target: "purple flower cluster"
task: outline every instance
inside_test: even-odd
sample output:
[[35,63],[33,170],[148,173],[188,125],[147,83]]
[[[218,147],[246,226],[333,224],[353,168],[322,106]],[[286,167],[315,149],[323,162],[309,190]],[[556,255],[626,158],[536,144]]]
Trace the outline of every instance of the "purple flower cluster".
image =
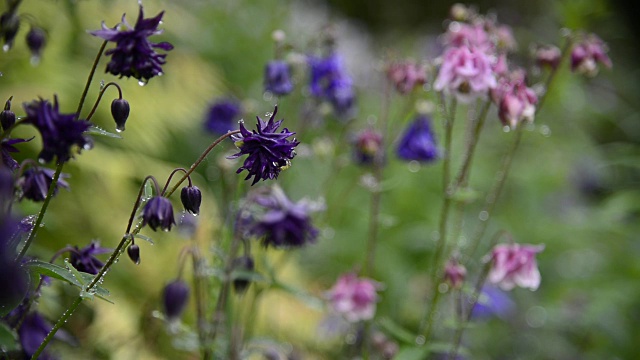
[[[140,6],[139,16],[134,27],[128,23],[123,15],[121,24],[116,25],[113,29],[108,28],[103,21],[102,29],[90,32],[94,36],[116,43],[116,47],[105,52],[111,59],[106,68],[106,72],[122,77],[133,77],[144,82],[155,76],[162,75],[162,67],[165,63],[166,54],[158,54],[154,49],[160,49],[166,51],[172,50],[173,46],[169,42],[153,43],[147,39],[153,35],[160,34],[164,31],[157,29],[162,19],[164,11],[152,18],[144,19],[142,6]],[[130,30],[120,30],[121,25]]]
[[273,187],[262,193],[255,196],[252,201],[258,207],[252,216],[247,226],[250,234],[261,239],[262,244],[266,247],[271,246],[275,248],[293,248],[300,247],[314,241],[318,235],[318,231],[311,223],[310,212],[315,210],[309,202],[302,200],[296,203],[292,202],[279,187]]
[[288,168],[295,155],[294,148],[300,143],[294,139],[290,140],[286,139],[296,134],[285,128],[280,132],[276,132],[284,120],[274,121],[277,111],[277,105],[267,122],[263,121],[260,117],[256,116],[258,123],[255,131],[250,132],[244,127],[244,123],[240,123],[240,134],[232,135],[232,139],[239,150],[239,152],[227,158],[235,159],[244,155],[248,155],[243,164],[237,171],[237,174],[245,170],[249,173],[245,179],[245,181],[253,177],[252,186],[260,180],[273,179],[277,178],[281,170]]
[[346,118],[352,115],[355,103],[352,78],[347,74],[341,56],[334,52],[323,58],[309,55],[308,62],[310,69],[310,91],[312,95],[327,101],[331,104],[335,113],[342,118]]
[[42,136],[43,148],[39,155],[40,161],[49,162],[56,156],[58,162],[65,162],[74,156],[72,153],[75,146],[79,149],[90,149],[93,145],[92,139],[84,133],[92,126],[87,120],[77,120],[77,114],[60,114],[57,97],[54,95],[54,104],[42,99],[24,104],[24,108],[27,115],[25,122],[31,124],[36,127]]
[[[53,180],[54,171],[48,168],[36,167],[28,168],[17,181],[16,184],[22,191],[22,197],[37,202],[44,201]],[[69,189],[69,184],[63,179],[69,176],[66,174],[61,174],[56,185],[53,195],[56,195],[59,189],[62,188]]]
[[429,117],[425,115],[418,115],[405,131],[397,147],[397,154],[399,158],[409,161],[416,161],[426,163],[436,160],[439,156],[439,152],[434,134],[431,128],[431,121]]

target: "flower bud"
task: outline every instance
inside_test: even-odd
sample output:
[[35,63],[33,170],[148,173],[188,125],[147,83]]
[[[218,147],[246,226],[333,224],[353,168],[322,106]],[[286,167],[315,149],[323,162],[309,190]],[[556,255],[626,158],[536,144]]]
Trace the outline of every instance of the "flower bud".
[[140,263],[140,253],[139,246],[135,244],[133,244],[127,248],[127,251],[128,255],[133,262],[137,265]]
[[13,10],[8,12],[4,13],[0,16],[0,35],[3,39],[5,44],[2,49],[6,51],[12,47],[16,35],[19,29],[20,21],[18,16]]
[[[234,259],[234,269],[236,270],[249,272],[254,270],[254,263],[253,259],[249,256],[242,256]],[[250,284],[250,280],[243,278],[238,278],[233,281],[234,290],[239,294],[243,294],[246,290]]]
[[172,204],[166,197],[159,196],[155,196],[148,201],[143,210],[143,219],[142,226],[149,225],[154,232],[159,228],[165,231],[170,231],[172,226],[175,222]]
[[6,101],[4,109],[0,114],[0,123],[2,127],[5,131],[15,124],[16,118],[16,116],[14,112],[10,110],[11,108],[11,101],[13,97],[12,96]]
[[163,291],[163,300],[164,310],[168,320],[172,321],[179,318],[184,310],[188,302],[190,290],[186,283],[178,279],[166,285]]
[[26,42],[28,47],[32,54],[33,58],[37,59],[40,57],[42,50],[46,44],[46,34],[44,30],[40,28],[36,27],[32,27],[28,33],[26,37]]
[[201,191],[195,186],[190,186],[182,188],[181,193],[181,201],[185,209],[189,212],[195,215],[199,214],[199,210],[201,203]]
[[116,123],[117,127],[116,126],[117,131],[125,131],[125,124],[128,118],[130,111],[130,107],[128,102],[124,99],[114,99],[111,104],[111,110],[112,116]]
[[451,259],[446,263],[445,269],[444,280],[451,285],[452,288],[458,289],[462,288],[466,275],[466,268],[455,259]]

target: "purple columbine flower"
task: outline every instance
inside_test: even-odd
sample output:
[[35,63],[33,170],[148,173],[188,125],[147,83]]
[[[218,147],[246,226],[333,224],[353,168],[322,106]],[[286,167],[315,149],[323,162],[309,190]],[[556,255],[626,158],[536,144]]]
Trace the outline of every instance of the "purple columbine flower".
[[484,319],[495,316],[505,319],[515,310],[515,303],[510,298],[508,294],[496,287],[489,285],[485,285],[481,291],[478,300],[471,313],[471,317],[475,319]]
[[271,92],[276,95],[280,96],[289,94],[293,89],[293,85],[291,81],[291,74],[289,64],[282,60],[272,60],[265,66],[264,81],[265,90]]
[[311,225],[310,211],[318,210],[309,202],[305,200],[294,203],[286,197],[282,189],[276,186],[270,189],[264,194],[260,194],[255,197],[254,202],[258,206],[248,226],[250,234],[260,238],[262,243],[265,247],[270,246],[277,248],[291,248],[300,247],[314,241],[318,234],[318,230]]
[[175,222],[173,211],[173,206],[168,198],[161,196],[155,196],[147,202],[143,210],[143,221],[142,226],[147,224],[155,231],[159,228],[166,231],[170,231]]
[[434,161],[440,156],[434,134],[431,128],[431,121],[429,116],[420,114],[416,117],[406,130],[399,143],[397,149],[397,154],[399,158],[409,161],[416,161],[426,163]]
[[277,106],[276,106],[267,123],[257,116],[257,130],[249,131],[244,127],[244,123],[240,123],[240,134],[232,135],[232,139],[240,151],[227,159],[236,159],[243,155],[248,155],[243,164],[235,173],[240,173],[244,170],[247,170],[248,174],[245,181],[253,177],[252,186],[260,180],[273,179],[277,179],[280,171],[289,167],[295,155],[294,149],[299,143],[296,139],[288,140],[286,139],[296,134],[285,128],[279,133],[277,131],[284,120],[274,121],[277,111]]
[[[133,77],[141,81],[147,81],[153,77],[162,75],[162,67],[165,63],[166,54],[158,54],[154,49],[161,49],[165,51],[172,51],[173,47],[169,42],[153,43],[148,40],[149,36],[161,34],[163,30],[157,29],[162,19],[164,11],[152,18],[144,19],[143,9],[141,5],[139,15],[134,28],[127,22],[124,14],[121,23],[116,25],[113,29],[108,28],[103,21],[101,29],[89,33],[95,36],[116,43],[116,47],[106,51],[104,55],[110,55],[111,59],[105,71],[117,76]],[[125,26],[128,30],[120,30],[120,26]]]
[[347,117],[351,115],[354,108],[355,98],[354,100],[353,81],[346,71],[343,64],[342,58],[335,52],[324,58],[310,56],[308,60],[311,75],[310,82],[310,91],[313,96],[321,98],[330,102],[336,114],[341,117]]
[[499,244],[494,247],[491,254],[490,260],[493,261],[488,277],[489,282],[493,284],[497,284],[500,288],[507,291],[512,289],[516,286],[536,290],[539,286],[541,279],[540,273],[537,266],[535,255],[544,249],[544,245],[539,245],[517,244]]
[[35,353],[46,336],[52,328],[51,324],[40,314],[36,312],[31,312],[25,316],[21,326],[18,330],[19,339],[23,350],[27,357],[31,357]]
[[358,278],[356,274],[352,273],[348,273],[341,276],[329,292],[328,297],[333,309],[344,316],[347,321],[352,322],[357,322],[363,320],[369,320],[373,318],[375,314],[378,297],[377,292],[381,287],[379,283],[367,278]]
[[176,279],[164,287],[163,292],[163,300],[164,310],[168,320],[173,321],[177,320],[181,315],[185,308],[188,302],[190,290],[187,284],[183,280]]
[[6,102],[4,108],[2,112],[0,112],[0,126],[1,124],[3,130],[5,131],[12,127],[15,123],[16,121],[16,117],[15,113],[11,110],[11,102],[13,98],[13,96],[11,96]]
[[202,198],[200,189],[195,186],[188,186],[182,188],[181,193],[181,201],[186,211],[190,212],[191,214],[198,215],[200,206]]
[[54,96],[54,104],[42,99],[23,104],[27,117],[25,122],[31,124],[36,127],[42,136],[43,148],[39,155],[40,160],[46,162],[53,160],[54,156],[57,157],[57,162],[65,162],[72,158],[72,149],[75,147],[88,150],[92,147],[93,143],[91,138],[85,134],[91,125],[87,120],[77,120],[77,114],[61,114],[59,111],[57,96]]
[[211,105],[208,111],[205,122],[205,128],[209,131],[215,134],[222,135],[236,128],[241,112],[241,106],[235,101],[227,99],[223,99],[217,101]]
[[21,143],[27,142],[33,139],[33,137],[28,139],[12,138],[2,139],[0,143],[0,151],[2,158],[2,163],[6,166],[13,171],[19,168],[19,164],[11,155],[11,153],[16,153],[20,151],[13,145]]
[[74,247],[75,251],[70,251],[70,262],[77,270],[95,275],[97,275],[100,270],[105,264],[94,256],[95,255],[104,254],[112,251],[113,249],[101,248],[98,241],[93,241],[88,245],[80,250],[77,246]]
[[[53,179],[54,172],[52,169],[37,167],[33,167],[26,170],[16,182],[17,187],[21,189],[22,193],[22,198],[26,198],[33,201],[39,202],[45,199]],[[61,174],[60,176],[53,194],[55,196],[60,188],[69,189],[69,184],[62,179],[69,177],[67,174]]]
[[495,88],[497,84],[495,76],[492,68],[492,63],[491,59],[484,51],[479,48],[467,46],[449,48],[444,54],[443,61],[434,84],[435,91],[445,91],[455,94],[459,101],[467,103],[478,97],[482,97],[487,95],[490,89]]
[[28,290],[28,275],[23,266],[16,259],[17,254],[15,237],[20,230],[18,222],[6,216],[0,221],[0,307],[8,309],[12,309],[18,305],[26,295]]

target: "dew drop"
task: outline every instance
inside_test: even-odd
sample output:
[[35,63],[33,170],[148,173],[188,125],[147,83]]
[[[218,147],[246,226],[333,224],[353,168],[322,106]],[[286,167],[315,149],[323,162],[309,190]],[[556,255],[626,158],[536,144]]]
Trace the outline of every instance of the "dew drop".
[[489,213],[486,211],[484,210],[480,212],[478,218],[482,221],[487,221],[489,217]]
[[117,133],[120,133],[124,131],[125,129],[124,127],[120,128],[121,127],[117,127],[116,130]]
[[551,135],[551,131],[549,127],[550,126],[544,125],[543,124],[540,128],[540,132],[543,136],[548,137]]
[[271,112],[266,112],[265,115],[265,117],[270,117],[274,114]]
[[507,133],[511,131],[511,130],[510,126],[506,125],[504,126],[503,127],[503,132]]
[[420,163],[417,161],[413,160],[408,163],[408,170],[413,173],[415,173],[419,171],[421,166],[420,167]]
[[441,293],[446,293],[449,289],[449,288],[448,284],[444,283],[442,283],[438,285],[438,291]]
[[273,93],[270,91],[265,91],[263,94],[263,100],[266,101],[271,101],[273,98]]
[[415,342],[418,345],[423,345],[425,342],[425,337],[422,335],[420,335],[416,337]]
[[148,81],[146,80],[141,79],[141,80],[138,81],[139,86],[144,86],[146,85]]
[[[160,77],[164,75],[164,73],[163,72],[159,72],[156,76]],[[161,21],[160,23],[162,23]]]
[[238,122],[238,124],[244,124],[244,120],[242,119],[241,118]]
[[4,52],[8,52],[10,49],[11,48],[9,44],[5,44],[4,46],[3,44],[3,50]]
[[40,61],[40,57],[38,56],[32,56],[30,59],[30,63],[32,66],[36,66],[38,65]]
[[44,165],[45,163],[46,165],[46,161],[42,158],[39,158],[38,161],[39,163]]

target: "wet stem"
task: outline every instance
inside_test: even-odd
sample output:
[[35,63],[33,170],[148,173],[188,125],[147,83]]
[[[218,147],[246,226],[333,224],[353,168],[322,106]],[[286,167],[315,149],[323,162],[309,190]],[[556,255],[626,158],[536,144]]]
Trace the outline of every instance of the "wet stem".
[[[39,212],[34,226],[27,239],[17,258],[18,261],[22,260],[36,235],[39,229],[51,199],[57,187],[59,178],[65,162],[60,162],[57,167],[52,179],[47,195]],[[83,106],[91,83],[96,70],[97,66],[107,44],[107,41],[104,41],[101,46],[98,52],[91,69],[77,108],[76,115],[79,117]]]
[[[135,235],[139,233],[141,229],[140,223],[131,231],[135,215],[140,205],[142,196],[146,182],[151,177],[147,177],[143,182],[131,213],[125,234],[122,238],[119,244],[100,271],[93,279],[82,291],[90,294],[98,283],[102,283],[104,277],[109,270],[115,263],[128,244],[130,244]],[[83,297],[79,295],[76,299],[58,320],[52,329],[47,335],[31,359],[36,360],[57,332],[74,312],[82,301]],[[225,139],[241,131],[238,130],[229,132],[215,140],[201,155],[192,165],[185,174],[164,197],[169,197],[188,177],[206,157],[209,152],[217,145]]]

